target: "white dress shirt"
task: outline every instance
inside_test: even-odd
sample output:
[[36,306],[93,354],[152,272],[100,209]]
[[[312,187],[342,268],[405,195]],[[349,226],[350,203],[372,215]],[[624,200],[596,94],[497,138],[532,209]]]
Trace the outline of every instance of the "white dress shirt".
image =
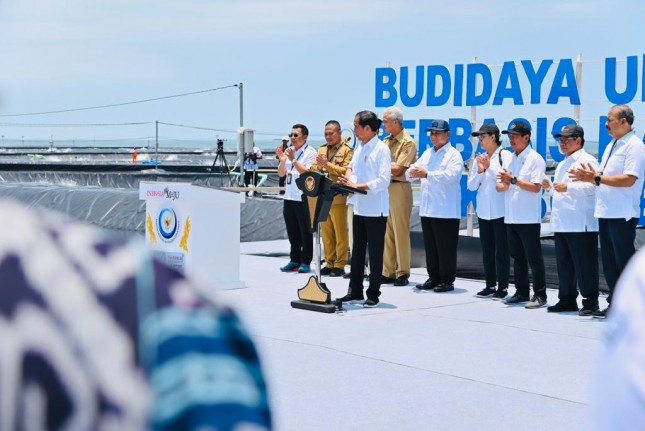
[[[510,184],[508,190],[504,192],[505,198],[505,224],[533,224],[541,222],[541,216],[542,192],[535,193],[521,189],[518,185]],[[510,165],[504,167],[516,177],[516,178],[533,183],[541,184],[545,176],[545,171],[546,165],[544,159],[528,145],[519,155],[512,153]]]
[[391,178],[391,154],[389,148],[376,136],[366,143],[359,142],[348,168],[352,170],[352,174],[355,178],[355,183],[360,184],[364,183],[368,185],[367,195],[355,194],[352,199],[354,214],[368,217],[389,216],[389,194],[388,189]]
[[554,176],[553,182],[564,182],[567,186],[567,192],[558,192],[551,186],[552,201],[551,216],[550,224],[553,232],[598,232],[598,221],[594,216],[596,186],[591,183],[574,181],[569,177],[568,170],[581,167],[581,164],[591,164],[597,171],[598,165],[597,159],[581,149],[566,158],[558,164]]
[[644,155],[645,149],[642,140],[632,132],[630,132],[612,144],[608,145],[603,154],[599,169],[604,175],[610,175],[625,174],[637,177],[637,181],[630,187],[615,187],[602,184],[597,187],[596,195],[595,218],[623,218],[627,220],[640,216],[640,197],[643,187]]
[[[422,155],[406,172],[406,177],[410,181],[420,180],[421,191],[420,210],[420,216],[425,217],[443,218],[450,219],[461,218],[461,191],[460,182],[464,167],[462,155],[449,142],[438,150],[433,147],[426,149]],[[410,178],[409,171],[416,166],[422,167],[428,170],[427,178]]]
[[[473,191],[477,191],[476,200],[476,212],[478,217],[485,220],[492,220],[504,217],[505,213],[505,195],[496,191],[497,175],[502,168],[502,164],[507,166],[509,165],[512,156],[510,152],[499,146],[490,158],[490,164],[485,172],[478,173],[479,167],[476,158],[470,171],[467,185],[469,190]],[[500,165],[500,153],[502,162]]]
[[[285,184],[285,193],[282,199],[296,201],[301,201],[302,191],[297,187],[296,182],[300,175],[297,169],[293,166],[293,162],[287,159],[285,166],[287,178],[287,184]],[[294,157],[294,161],[297,161],[302,164],[308,169],[312,165],[316,158],[317,150],[305,143],[300,149],[295,152]],[[290,183],[289,181],[289,177],[291,177]]]

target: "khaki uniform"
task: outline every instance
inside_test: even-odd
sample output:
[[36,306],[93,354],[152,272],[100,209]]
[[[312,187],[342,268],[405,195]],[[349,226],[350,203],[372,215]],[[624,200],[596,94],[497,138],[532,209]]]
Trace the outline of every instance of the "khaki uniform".
[[[349,245],[348,240],[346,196],[340,195],[335,196],[326,221],[321,224],[321,235],[327,267],[343,269],[347,263]],[[315,162],[311,165],[310,170],[316,172],[327,173],[329,178],[333,183],[337,183],[339,178],[344,175],[353,155],[353,149],[342,142],[338,147],[330,147],[324,143],[318,150],[318,154],[325,154],[328,160],[328,164],[324,169]]]
[[[385,237],[385,243],[382,275],[393,278],[410,275],[410,257],[411,253],[410,234],[410,219],[413,203],[412,191],[410,182],[405,178],[405,174],[392,178],[389,188],[390,210]],[[417,145],[413,138],[403,129],[398,135],[385,137],[384,142],[390,149],[393,164],[408,167],[417,159]]]

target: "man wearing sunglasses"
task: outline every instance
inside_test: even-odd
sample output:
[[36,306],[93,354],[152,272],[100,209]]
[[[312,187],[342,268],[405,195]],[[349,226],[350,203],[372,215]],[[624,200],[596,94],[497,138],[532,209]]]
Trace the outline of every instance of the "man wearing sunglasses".
[[302,201],[302,191],[296,186],[296,179],[303,173],[307,172],[316,158],[316,150],[307,144],[308,128],[301,124],[295,124],[290,135],[292,145],[283,151],[279,146],[275,152],[279,159],[278,176],[286,176],[286,188],[284,196],[283,216],[285,221],[287,233],[290,244],[290,262],[279,269],[284,272],[293,272],[306,273],[310,272],[310,266],[313,255],[313,237],[307,226],[304,203]]
[[552,184],[548,177],[543,180],[543,188],[552,194],[551,214],[550,221],[554,235],[556,259],[559,283],[558,303],[547,308],[547,312],[573,312],[578,311],[577,299],[579,287],[583,300],[579,316],[589,316],[599,309],[598,302],[599,291],[598,284],[598,220],[594,217],[595,187],[592,183],[574,182],[569,176],[569,171],[584,165],[590,165],[597,169],[598,161],[584,150],[584,129],[576,124],[569,124],[553,136],[559,140],[561,152],[567,157],[557,165]]

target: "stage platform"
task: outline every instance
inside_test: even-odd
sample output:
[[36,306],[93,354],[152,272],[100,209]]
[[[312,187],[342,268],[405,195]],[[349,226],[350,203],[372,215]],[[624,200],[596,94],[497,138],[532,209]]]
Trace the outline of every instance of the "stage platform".
[[[248,288],[217,291],[216,296],[236,308],[257,343],[267,377],[276,430],[563,430],[584,429],[593,363],[600,347],[605,321],[580,317],[576,313],[550,314],[545,309],[531,310],[473,296],[483,286],[483,282],[459,278],[451,293],[418,292],[412,285],[426,280],[425,268],[413,268],[410,285],[405,287],[383,286],[380,307],[366,310],[358,305],[345,305],[346,312],[323,314],[291,308],[290,301],[297,298],[296,290],[305,284],[309,275],[279,272],[279,267],[286,263],[287,240],[242,243],[241,252],[241,278]],[[346,294],[347,279],[323,277],[334,298]],[[548,304],[557,303],[557,291],[548,289]],[[606,306],[606,298],[601,296],[601,307]]]

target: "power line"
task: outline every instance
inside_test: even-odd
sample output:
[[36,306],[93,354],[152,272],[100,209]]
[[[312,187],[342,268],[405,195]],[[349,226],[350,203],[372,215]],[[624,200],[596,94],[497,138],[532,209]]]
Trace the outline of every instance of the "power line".
[[195,126],[179,124],[170,123],[162,122],[160,120],[159,124],[164,125],[178,127],[194,129],[210,131],[221,132],[231,133],[235,133],[238,131],[234,130],[220,129],[209,128],[201,126]]
[[106,108],[123,106],[135,104],[162,100],[199,94],[216,91],[229,88],[237,87],[239,85],[237,84],[215,88],[180,94],[160,97],[140,100],[106,105],[93,106],[89,107],[66,109],[62,110],[15,114],[2,114],[0,117],[15,117],[24,116],[43,115],[61,113],[74,112],[79,111],[101,109]]

